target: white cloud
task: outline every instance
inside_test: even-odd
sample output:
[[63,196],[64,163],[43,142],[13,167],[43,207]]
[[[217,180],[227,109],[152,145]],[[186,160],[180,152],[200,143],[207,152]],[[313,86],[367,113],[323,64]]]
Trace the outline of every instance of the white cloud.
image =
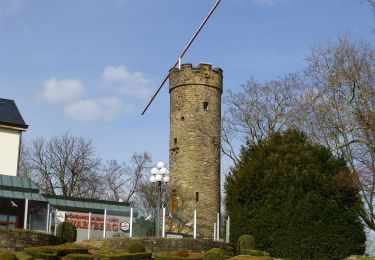
[[92,121],[97,121],[101,120],[110,121],[114,119],[117,116],[127,112],[130,112],[132,108],[130,105],[125,105],[120,99],[116,97],[93,100],[95,99],[90,99],[80,100],[70,104],[65,107],[64,112],[66,116],[77,121],[83,122]]
[[256,4],[261,5],[269,7],[275,6],[275,5],[284,3],[288,0],[251,0]]
[[42,93],[42,97],[47,101],[53,103],[62,103],[72,101],[77,99],[77,98],[81,97],[84,91],[82,84],[79,80],[75,79],[71,79],[59,80],[55,78],[51,78],[44,82],[44,88]]
[[139,71],[131,72],[125,65],[121,65],[116,67],[114,66],[110,66],[105,68],[102,74],[102,78],[104,81],[106,87],[112,89],[118,93],[128,96],[136,97],[143,99],[150,96],[150,92],[148,88],[151,81],[147,79],[142,72],[137,72]]

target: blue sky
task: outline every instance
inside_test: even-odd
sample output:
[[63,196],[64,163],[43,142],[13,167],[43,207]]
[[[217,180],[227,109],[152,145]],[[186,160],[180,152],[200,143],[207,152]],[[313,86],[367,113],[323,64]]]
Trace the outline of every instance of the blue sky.
[[[99,156],[105,160],[112,159],[127,161],[133,152],[149,151],[155,162],[159,160],[168,161],[169,110],[168,87],[164,88],[145,115],[140,117],[140,112],[195,30],[214,3],[214,0],[42,0],[0,0],[0,97],[15,100],[25,120],[30,126],[24,137],[27,142],[39,136],[50,136],[68,132],[76,136],[84,136],[93,140]],[[311,47],[346,34],[375,43],[375,19],[369,6],[359,0],[222,0],[220,5],[183,60],[190,63],[208,62],[224,70],[224,89],[236,91],[251,76],[260,81],[271,80],[288,73],[302,70]],[[223,158],[223,169],[227,168],[231,163]]]

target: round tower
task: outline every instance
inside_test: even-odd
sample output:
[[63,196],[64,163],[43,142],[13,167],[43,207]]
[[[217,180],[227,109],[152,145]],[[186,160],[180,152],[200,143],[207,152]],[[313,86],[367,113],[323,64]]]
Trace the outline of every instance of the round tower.
[[[193,68],[191,64],[183,64],[180,69],[172,68],[169,73],[170,93],[170,146],[169,160],[171,187],[175,189],[174,193],[183,200],[185,205],[180,205],[192,213],[193,208],[197,210],[197,233],[204,237],[211,237],[213,232],[213,226],[216,221],[216,215],[220,210],[220,153],[221,119],[222,72],[221,68],[213,68],[208,64],[199,64],[198,68]],[[172,209],[180,204],[172,196]]]

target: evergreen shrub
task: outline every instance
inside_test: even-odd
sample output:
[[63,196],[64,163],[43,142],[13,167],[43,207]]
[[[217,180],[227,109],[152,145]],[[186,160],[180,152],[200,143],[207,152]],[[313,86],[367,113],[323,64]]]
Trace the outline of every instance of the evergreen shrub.
[[142,243],[138,242],[131,242],[128,247],[127,249],[129,253],[137,253],[146,252],[145,246]]
[[242,234],[251,234],[255,240],[255,248],[269,252],[273,257],[295,259],[343,259],[351,255],[362,255],[365,250],[365,238],[364,227],[359,215],[359,210],[362,206],[358,188],[355,181],[355,173],[350,171],[345,160],[332,154],[329,149],[311,142],[303,133],[293,130],[289,130],[284,132],[271,134],[268,138],[256,142],[248,142],[246,146],[242,148],[239,162],[236,167],[232,169],[225,182],[225,205],[231,220],[231,239],[233,244]]
[[212,248],[204,254],[203,259],[204,260],[223,260],[225,259],[224,252],[222,249],[218,248]]
[[73,223],[64,221],[66,222],[59,223],[56,230],[56,235],[62,243],[70,242],[71,243],[76,241],[77,235],[77,229]]

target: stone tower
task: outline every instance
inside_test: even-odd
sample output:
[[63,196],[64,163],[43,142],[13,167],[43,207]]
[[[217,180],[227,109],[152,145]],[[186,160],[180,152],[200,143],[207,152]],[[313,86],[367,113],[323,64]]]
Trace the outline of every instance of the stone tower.
[[179,194],[191,202],[183,207],[189,208],[190,213],[193,209],[197,209],[197,232],[199,236],[212,237],[213,226],[216,221],[216,215],[220,210],[220,153],[221,119],[222,72],[221,68],[213,68],[208,64],[199,64],[198,68],[193,68],[191,64],[183,64],[180,69],[172,68],[169,73],[170,89],[170,144],[169,162],[171,181],[171,185],[177,187],[174,194]]

